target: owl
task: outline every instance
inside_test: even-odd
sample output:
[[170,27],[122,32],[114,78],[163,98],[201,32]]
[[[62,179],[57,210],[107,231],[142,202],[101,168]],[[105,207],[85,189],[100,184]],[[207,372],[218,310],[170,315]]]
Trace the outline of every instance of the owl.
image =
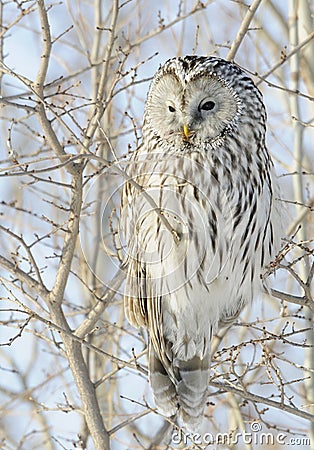
[[125,313],[129,322],[136,327],[147,328],[149,340],[149,377],[156,405],[165,416],[177,416],[180,422],[189,429],[196,429],[201,422],[206,403],[210,375],[211,339],[221,325],[234,321],[243,307],[251,302],[261,288],[261,272],[275,254],[278,241],[278,209],[275,204],[277,187],[273,173],[273,163],[265,145],[266,113],[261,94],[253,82],[237,65],[217,57],[187,56],[169,59],[155,74],[148,92],[144,116],[142,145],[133,153],[127,169],[128,179],[124,186],[121,204],[121,224],[125,233],[126,259]]

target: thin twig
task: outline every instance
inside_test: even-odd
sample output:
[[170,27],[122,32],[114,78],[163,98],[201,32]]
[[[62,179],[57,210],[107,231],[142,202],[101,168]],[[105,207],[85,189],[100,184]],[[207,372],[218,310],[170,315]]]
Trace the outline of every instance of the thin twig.
[[35,272],[39,283],[43,289],[47,291],[47,289],[44,284],[42,279],[41,274],[35,259],[31,251],[31,246],[26,244],[26,243],[22,237],[16,234],[7,228],[3,226],[0,223],[0,230],[4,231],[6,233],[10,236],[17,240],[23,247],[26,251],[29,258],[29,260]]
[[261,75],[259,75],[260,80],[256,82],[257,86],[267,79],[269,75],[270,75],[289,60],[290,58],[298,52],[312,40],[314,39],[314,33],[313,31],[310,35],[297,45],[292,48],[291,51],[286,54],[284,58],[282,58],[267,71]]
[[49,291],[37,281],[33,278],[27,273],[18,267],[12,262],[6,258],[4,256],[0,255],[0,266],[1,266],[10,272],[10,273],[15,275],[19,281],[26,283],[29,288],[34,290],[40,294],[43,298],[47,300],[49,293]]

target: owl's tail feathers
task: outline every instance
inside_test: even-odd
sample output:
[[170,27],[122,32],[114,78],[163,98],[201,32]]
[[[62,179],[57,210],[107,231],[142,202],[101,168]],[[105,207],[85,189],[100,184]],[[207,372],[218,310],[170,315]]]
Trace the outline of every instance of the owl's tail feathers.
[[173,416],[177,413],[182,422],[190,431],[197,430],[198,426],[201,424],[208,394],[208,387],[210,371],[210,359],[209,355],[205,355],[202,359],[196,356],[188,361],[176,360],[166,369],[160,360],[152,345],[150,345],[149,360],[150,381],[153,392],[156,405],[166,416]]
[[176,391],[175,386],[169,377],[169,375],[164,366],[160,360],[152,345],[150,345],[149,352],[149,364],[150,382],[153,392],[156,406],[167,416],[172,416],[176,414],[178,409],[177,395]]
[[179,417],[189,430],[193,430],[197,431],[198,426],[201,424],[205,407],[208,394],[208,388],[210,372],[210,359],[209,355],[205,355],[202,359],[197,356],[187,361],[180,360],[176,362],[179,374],[181,378],[176,388],[179,406]]

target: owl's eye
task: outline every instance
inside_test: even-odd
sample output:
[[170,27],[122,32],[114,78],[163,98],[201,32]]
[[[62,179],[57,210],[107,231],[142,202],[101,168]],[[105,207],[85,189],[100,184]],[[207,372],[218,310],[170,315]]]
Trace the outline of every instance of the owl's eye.
[[210,111],[214,109],[216,105],[214,101],[210,99],[204,99],[199,105],[198,109],[200,110],[198,111]]
[[166,105],[168,109],[168,110],[170,113],[174,113],[176,111],[175,104],[172,100],[168,100],[166,101]]

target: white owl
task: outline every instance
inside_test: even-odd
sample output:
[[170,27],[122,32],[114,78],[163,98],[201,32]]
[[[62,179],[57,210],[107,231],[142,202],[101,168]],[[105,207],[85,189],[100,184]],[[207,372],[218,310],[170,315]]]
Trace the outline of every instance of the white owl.
[[147,328],[149,336],[149,372],[156,405],[168,416],[177,415],[190,430],[200,422],[206,402],[210,368],[211,338],[220,323],[234,320],[244,305],[250,303],[261,286],[260,274],[278,249],[278,214],[275,201],[277,187],[272,174],[273,164],[265,144],[266,113],[261,94],[249,77],[236,65],[216,57],[187,56],[170,59],[157,72],[151,84],[147,98],[143,126],[143,144],[132,156],[127,174],[139,185],[126,182],[122,196],[121,215],[127,242],[125,308],[127,318],[134,326]]

